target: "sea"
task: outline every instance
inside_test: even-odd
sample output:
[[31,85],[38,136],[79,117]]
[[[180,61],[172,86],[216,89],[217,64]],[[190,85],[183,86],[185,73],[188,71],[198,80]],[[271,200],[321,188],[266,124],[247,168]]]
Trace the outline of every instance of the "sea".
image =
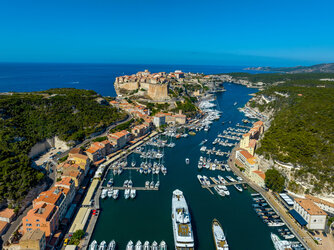
[[[200,174],[208,176],[227,175],[234,176],[232,172],[213,171],[205,169],[201,170],[197,169],[197,163],[201,155],[200,144],[204,139],[208,139],[207,146],[219,148],[228,151],[232,149],[211,144],[217,135],[229,127],[234,127],[244,119],[244,115],[236,108],[243,107],[257,90],[243,86],[230,83],[224,83],[226,92],[218,93],[216,97],[217,108],[223,112],[219,121],[214,122],[208,132],[200,131],[196,135],[174,140],[177,145],[173,148],[165,148],[164,162],[169,174],[156,176],[139,174],[136,170],[124,171],[120,176],[114,176],[115,186],[121,186],[125,180],[131,178],[135,186],[144,186],[145,181],[160,181],[160,191],[138,191],[135,199],[125,200],[123,190],[117,200],[110,199],[101,200],[101,212],[91,239],[100,242],[104,240],[108,243],[113,239],[117,242],[119,249],[125,249],[127,242],[131,240],[135,243],[139,240],[143,243],[147,241],[166,241],[169,249],[174,249],[171,213],[172,192],[176,189],[183,191],[190,210],[196,249],[215,249],[211,227],[212,219],[217,218],[221,224],[226,235],[230,249],[246,250],[274,249],[270,236],[271,231],[277,233],[276,229],[268,227],[257,215],[253,209],[251,195],[254,191],[249,188],[240,193],[232,186],[227,187],[232,194],[228,197],[221,197],[201,187],[196,176]],[[17,91],[38,91],[53,88],[67,87],[71,88],[92,89],[104,96],[115,96],[113,85],[116,76],[127,74],[132,74],[147,69],[152,72],[181,70],[185,72],[195,72],[209,74],[214,73],[245,72],[242,67],[212,66],[160,65],[128,65],[106,64],[0,64],[0,92]],[[139,155],[133,154],[128,157],[129,162],[134,160],[138,166],[141,161]],[[112,175],[110,171],[105,179],[105,184]],[[227,157],[211,157],[226,161]],[[191,159],[189,164],[185,164],[185,158]]]
[[72,64],[68,63],[64,64],[56,63],[0,63],[0,92],[25,92],[46,90],[52,88],[70,88],[91,89],[104,96],[115,96],[116,94],[113,85],[116,77],[126,74],[128,75],[147,69],[151,72],[169,72],[177,70],[181,70],[184,72],[189,72],[209,74],[219,73],[240,72],[244,72],[259,73],[255,71],[247,71],[241,66],[211,66],[189,65],[149,65],[127,64]]

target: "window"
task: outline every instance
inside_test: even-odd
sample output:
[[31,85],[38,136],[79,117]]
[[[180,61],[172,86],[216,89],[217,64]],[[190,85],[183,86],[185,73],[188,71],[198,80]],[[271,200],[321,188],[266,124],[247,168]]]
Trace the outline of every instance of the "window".
[[27,222],[26,226],[32,226],[32,224],[28,223]]
[[39,222],[39,219],[36,219],[36,222]]
[[28,221],[28,219],[25,220]]
[[37,227],[40,227],[40,224],[36,224]]

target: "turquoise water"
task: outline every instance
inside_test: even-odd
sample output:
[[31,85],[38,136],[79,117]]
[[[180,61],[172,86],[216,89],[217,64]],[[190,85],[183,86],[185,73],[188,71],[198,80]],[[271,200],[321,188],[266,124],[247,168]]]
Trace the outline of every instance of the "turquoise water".
[[[196,176],[199,172],[197,166],[197,162],[201,154],[199,144],[204,138],[208,139],[207,146],[212,147],[211,142],[216,138],[218,133],[229,127],[241,122],[244,117],[237,109],[245,104],[250,98],[249,94],[254,93],[256,90],[233,84],[225,84],[226,92],[217,95],[219,106],[223,114],[219,121],[215,122],[208,132],[201,131],[195,136],[191,136],[177,140],[175,148],[165,148],[165,163],[169,173],[165,176],[160,175],[160,191],[138,191],[136,200],[125,200],[121,190],[118,200],[107,199],[101,201],[102,210],[92,238],[100,242],[104,240],[108,241],[115,239],[120,249],[124,249],[129,239],[135,243],[137,240],[153,242],[155,239],[158,243],[162,240],[166,241],[170,249],[174,249],[171,215],[171,200],[173,190],[178,189],[183,191],[190,209],[195,239],[196,249],[214,249],[211,227],[212,219],[217,218],[220,222],[225,232],[230,249],[274,249],[270,237],[270,229],[256,214],[252,207],[251,190],[246,190],[241,193],[231,186],[227,188],[231,191],[230,197],[221,197],[217,195],[212,195],[208,190],[201,188]],[[134,186],[144,186],[145,180],[151,180],[150,176],[141,175],[133,170],[131,174]],[[227,175],[234,175],[230,172],[213,171],[204,169],[200,173],[208,176]],[[115,176],[116,186],[122,185],[125,179],[129,178],[130,172],[126,171],[120,176]],[[190,165],[184,164],[187,156],[190,160]],[[217,156],[218,159],[225,160],[226,158]],[[140,159],[136,154],[137,165]],[[215,144],[215,148],[222,147]],[[239,103],[233,106],[235,102]]]

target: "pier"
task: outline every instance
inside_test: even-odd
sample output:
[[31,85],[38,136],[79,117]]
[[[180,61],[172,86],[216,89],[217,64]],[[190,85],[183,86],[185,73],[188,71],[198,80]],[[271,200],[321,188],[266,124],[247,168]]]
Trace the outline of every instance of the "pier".
[[151,191],[158,191],[159,189],[159,187],[155,188],[157,187],[150,188],[152,187],[126,187],[121,186],[123,187],[110,187],[102,186],[103,189],[109,189],[118,190],[122,190],[131,189],[136,190]]
[[218,186],[229,186],[239,184],[246,184],[246,182],[244,181],[240,182],[230,182],[223,184],[214,184],[206,185],[202,185],[202,188],[212,188]]

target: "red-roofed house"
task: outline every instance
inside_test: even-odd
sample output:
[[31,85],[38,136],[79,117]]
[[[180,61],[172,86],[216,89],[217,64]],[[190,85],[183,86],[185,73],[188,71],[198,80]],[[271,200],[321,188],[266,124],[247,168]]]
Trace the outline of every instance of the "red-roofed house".
[[122,130],[122,131],[114,133],[108,135],[109,140],[114,143],[117,147],[117,148],[121,148],[125,146],[128,141],[130,141],[131,137],[131,135],[128,131],[124,130]]
[[257,170],[258,170],[257,159],[247,151],[245,150],[239,150],[237,151],[236,152],[236,164],[240,167],[244,168],[247,175],[250,175],[252,171]]
[[30,210],[28,212],[26,216],[22,218],[22,232],[23,234],[30,231],[37,229],[41,229],[40,230],[45,232],[45,236],[48,237],[52,235],[55,231],[58,224],[58,210],[56,206],[51,204],[44,203],[40,203]]
[[259,170],[254,170],[256,171],[252,171],[250,176],[251,180],[257,184],[258,185],[262,187],[266,186],[265,185],[265,173]]

